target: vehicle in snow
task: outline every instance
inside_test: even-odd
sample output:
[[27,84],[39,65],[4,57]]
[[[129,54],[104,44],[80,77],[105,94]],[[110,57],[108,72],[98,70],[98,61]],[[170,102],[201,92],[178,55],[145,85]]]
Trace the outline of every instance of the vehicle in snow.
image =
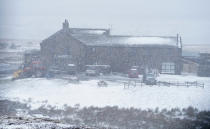
[[100,73],[105,74],[109,74],[111,71],[111,66],[109,65],[96,65],[96,66]]
[[145,78],[144,83],[147,85],[156,85],[157,83],[157,81],[155,75],[152,73],[147,73],[146,75],[145,73]]
[[138,69],[134,69],[132,67],[129,71],[128,76],[130,78],[138,78],[139,77],[139,73]]
[[68,64],[66,67],[66,69],[68,73],[68,74],[73,75],[75,75],[77,72],[77,68],[75,64]]
[[98,70],[94,67],[87,67],[87,68],[85,72],[86,75],[89,76],[98,76],[100,74]]
[[47,74],[47,77],[53,77],[63,75],[75,75],[76,73],[76,66],[73,64],[69,64],[67,65],[62,67],[57,65],[53,65],[49,67]]
[[33,62],[29,65],[24,65],[24,64],[20,66],[18,70],[15,72],[14,72],[13,76],[13,80],[22,78],[37,77],[44,77],[46,73],[46,72],[45,68],[40,61],[31,61]]
[[86,72],[85,70],[86,75],[95,76],[102,74],[109,74],[111,72],[111,68],[110,65],[86,65]]
[[13,75],[13,80],[16,79],[22,78],[37,77],[44,77],[46,73],[46,69],[42,62],[41,63],[40,52],[39,50],[32,50],[30,51],[26,51],[24,54],[24,61],[23,63]]
[[13,80],[15,80],[21,78],[21,76],[23,72],[24,71],[20,69],[16,71],[13,73],[12,81]]
[[53,77],[57,76],[64,75],[68,74],[68,72],[62,68],[61,68],[57,66],[53,65],[54,66],[50,66],[47,72],[47,75],[45,76],[49,77]]

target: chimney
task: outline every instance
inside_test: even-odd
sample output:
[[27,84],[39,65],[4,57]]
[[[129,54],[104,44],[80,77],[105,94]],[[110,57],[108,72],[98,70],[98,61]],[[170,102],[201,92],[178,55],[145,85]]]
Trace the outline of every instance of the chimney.
[[68,30],[69,28],[69,23],[67,19],[66,18],[63,24],[63,30]]
[[179,43],[179,34],[177,34],[177,42],[176,44],[178,47]]

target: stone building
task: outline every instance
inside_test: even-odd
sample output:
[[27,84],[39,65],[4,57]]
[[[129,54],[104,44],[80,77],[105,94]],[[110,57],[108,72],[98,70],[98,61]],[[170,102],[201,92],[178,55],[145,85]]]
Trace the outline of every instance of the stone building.
[[200,53],[199,60],[198,75],[199,76],[206,77],[210,77],[210,53]]
[[195,61],[185,58],[183,58],[182,60],[183,70],[182,68],[182,73],[184,74],[188,73],[186,74],[192,74],[197,75],[199,66],[199,63]]
[[111,35],[109,29],[100,29],[78,28],[69,28],[69,24],[67,20],[63,24],[63,28],[48,38],[44,40],[40,43],[41,49],[41,56],[44,63],[48,66],[53,65],[56,61],[56,57],[61,56],[65,56],[69,57],[67,63],[71,63],[78,66],[78,70],[83,71],[86,65],[91,65],[95,64],[102,65],[110,65],[113,72],[126,72],[130,67],[135,65],[140,67],[158,69],[161,73],[174,74],[180,74],[182,65],[181,63],[182,49],[181,37],[177,35],[178,36],[129,36],[115,35]]

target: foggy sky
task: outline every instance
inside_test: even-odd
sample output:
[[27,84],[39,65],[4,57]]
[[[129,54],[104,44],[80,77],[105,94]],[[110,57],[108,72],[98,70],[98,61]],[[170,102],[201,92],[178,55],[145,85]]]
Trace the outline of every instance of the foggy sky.
[[71,27],[111,28],[111,34],[137,35],[141,36],[146,35],[175,36],[178,32],[181,35],[185,44],[196,44],[201,43],[210,44],[210,40],[209,36],[210,32],[210,7],[209,9],[210,1],[208,0],[0,0],[0,38],[25,39],[39,39],[41,40],[46,38],[60,29],[64,19],[68,19]]

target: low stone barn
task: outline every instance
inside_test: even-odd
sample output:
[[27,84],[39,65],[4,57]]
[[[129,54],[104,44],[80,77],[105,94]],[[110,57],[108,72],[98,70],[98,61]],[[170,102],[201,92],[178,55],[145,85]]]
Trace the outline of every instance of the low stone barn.
[[97,64],[102,65],[110,65],[113,72],[127,72],[131,66],[135,66],[151,68],[158,69],[161,73],[174,74],[181,74],[181,62],[182,50],[181,37],[177,36],[165,37],[167,36],[129,36],[115,35],[111,35],[109,29],[99,29],[77,28],[69,28],[69,24],[67,20],[63,24],[63,28],[48,38],[42,41],[40,45],[42,58],[46,65],[51,66],[55,61],[55,57],[64,55],[68,56],[69,62],[67,63],[72,63],[78,66],[78,70],[84,70],[84,66],[87,65]]
[[182,68],[182,73],[192,74],[197,75],[199,64],[199,63],[193,60],[191,60],[187,58],[183,58],[182,60],[183,70]]

